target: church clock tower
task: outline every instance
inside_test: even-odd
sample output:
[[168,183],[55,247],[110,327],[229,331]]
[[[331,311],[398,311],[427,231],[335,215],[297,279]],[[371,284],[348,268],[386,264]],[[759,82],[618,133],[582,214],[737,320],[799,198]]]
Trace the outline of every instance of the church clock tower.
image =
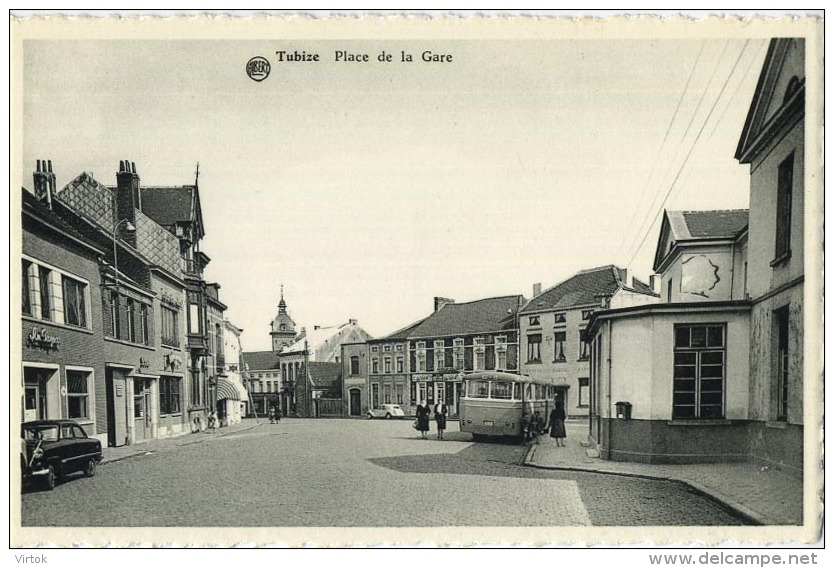
[[272,351],[279,352],[284,348],[294,343],[296,337],[295,324],[287,312],[287,305],[284,299],[283,292],[283,285],[281,285],[281,298],[278,307],[278,313],[271,323],[271,329],[270,333],[272,340]]

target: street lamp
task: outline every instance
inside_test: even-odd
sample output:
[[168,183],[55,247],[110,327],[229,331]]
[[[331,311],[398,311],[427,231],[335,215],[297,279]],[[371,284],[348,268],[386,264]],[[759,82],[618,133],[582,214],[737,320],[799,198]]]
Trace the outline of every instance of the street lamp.
[[[132,232],[136,230],[129,219],[122,219],[114,224],[113,231],[113,261],[115,284],[115,302],[113,327],[114,337],[118,337],[117,333],[119,313],[118,312],[120,303],[119,290],[119,286],[118,251],[118,233],[119,227],[123,224],[126,231]],[[132,445],[134,441],[134,437],[131,413],[131,405],[125,403],[126,430],[127,445]],[[130,384],[126,379],[126,389]]]

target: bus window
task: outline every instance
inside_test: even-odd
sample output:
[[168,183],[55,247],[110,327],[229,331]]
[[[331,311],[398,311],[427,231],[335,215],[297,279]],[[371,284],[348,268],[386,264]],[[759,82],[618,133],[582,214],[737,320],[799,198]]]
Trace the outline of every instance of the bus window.
[[496,399],[510,399],[512,394],[511,387],[512,383],[502,382],[492,382],[491,398]]
[[521,383],[513,383],[513,398],[516,400],[521,400]]
[[524,399],[528,401],[533,399],[533,385],[529,383],[525,385],[525,395]]
[[489,398],[489,382],[484,380],[470,380],[468,383],[468,389],[467,393],[468,397],[473,398]]

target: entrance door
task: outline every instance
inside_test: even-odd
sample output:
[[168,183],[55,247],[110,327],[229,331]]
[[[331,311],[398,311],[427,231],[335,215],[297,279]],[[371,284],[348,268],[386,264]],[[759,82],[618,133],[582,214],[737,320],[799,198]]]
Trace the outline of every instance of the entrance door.
[[361,416],[361,391],[358,389],[351,389],[349,402],[350,406],[350,416]]
[[435,400],[434,398],[435,405],[441,403],[445,403],[445,383],[441,382],[437,382],[439,383],[435,383]]
[[149,379],[134,377],[134,441],[141,441],[146,439],[150,436],[151,424],[150,383]]
[[379,398],[379,384],[374,382],[371,386],[371,408],[373,409],[378,408],[380,403]]
[[54,371],[42,368],[37,368],[25,367],[24,372],[24,420],[44,420],[50,417],[48,412],[47,395],[47,384],[54,373]]

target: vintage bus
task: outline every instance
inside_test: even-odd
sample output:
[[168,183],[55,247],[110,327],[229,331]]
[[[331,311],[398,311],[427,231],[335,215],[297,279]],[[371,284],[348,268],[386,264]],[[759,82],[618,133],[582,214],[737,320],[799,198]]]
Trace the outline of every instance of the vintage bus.
[[472,433],[476,442],[490,436],[522,437],[522,414],[526,411],[531,418],[537,409],[546,421],[552,408],[555,392],[553,387],[548,381],[509,373],[488,371],[471,373],[464,376],[464,386],[460,403],[460,431]]

